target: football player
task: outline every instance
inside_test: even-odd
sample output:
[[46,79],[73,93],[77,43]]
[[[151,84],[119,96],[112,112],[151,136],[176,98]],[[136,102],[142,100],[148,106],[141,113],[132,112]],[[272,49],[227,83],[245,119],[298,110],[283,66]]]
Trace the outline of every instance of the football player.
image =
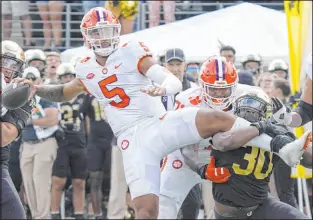
[[[221,152],[221,151],[213,149],[211,155],[215,157],[216,167],[225,167],[229,169],[232,174],[228,182],[217,184],[213,183],[213,194],[215,202],[215,215],[216,219],[309,219],[299,210],[286,203],[281,202],[269,194],[269,180],[274,166],[279,159],[277,155],[257,148],[253,145],[248,144],[243,147],[234,150]],[[249,91],[236,100],[233,107],[235,115],[244,118],[252,123],[269,118],[271,114],[271,100],[261,89],[254,91]],[[280,146],[283,139],[288,142],[295,140],[294,134],[285,125],[273,124],[268,133],[272,138],[272,144],[276,146]],[[219,143],[223,143],[225,148],[227,144],[228,135],[218,135],[213,137],[213,146],[219,146]]]
[[[179,209],[185,197],[191,188],[196,184],[203,181],[200,177],[210,180],[217,183],[227,182],[229,174],[227,168],[214,169],[214,157],[207,167],[202,166],[210,161],[210,151],[213,146],[209,138],[194,145],[184,148],[180,151],[178,150],[164,158],[165,163],[163,165],[161,175],[161,187],[160,210],[159,218],[176,218]],[[233,78],[227,68],[221,68],[222,64],[227,64],[226,58],[218,57],[212,57],[205,61],[201,67],[199,80],[200,88],[190,89],[179,94],[176,99],[176,109],[184,108],[193,106],[216,109],[232,112],[232,104],[235,98],[241,95],[243,92],[251,90],[261,90],[260,88],[239,84],[237,84],[238,76]],[[220,150],[224,151],[223,147],[226,146],[235,149],[242,145],[238,143],[245,144],[258,135],[258,129],[248,128],[244,128],[239,132],[231,131],[225,141],[216,143]],[[263,139],[263,144],[261,140],[258,144],[253,143],[253,145],[267,151],[272,151],[281,156],[284,161],[292,166],[288,161],[289,156],[285,157],[284,152],[287,148],[280,151],[280,147],[292,141],[285,139],[275,147],[271,143],[271,139],[267,136],[260,137],[256,139]],[[291,147],[294,144],[287,145],[297,152],[302,147],[300,143],[298,150],[297,147]],[[225,80],[218,80],[218,75],[225,75]],[[193,171],[200,171],[200,176]],[[268,124],[264,127],[271,126],[268,120]],[[253,124],[258,128],[260,128],[258,124]],[[215,134],[215,138],[222,134]],[[204,200],[210,200],[206,196]],[[303,136],[304,141],[306,136]],[[191,162],[196,160],[196,163]]]
[[80,111],[86,116],[88,116],[90,123],[88,138],[87,150],[88,154],[88,163],[89,178],[90,186],[91,198],[92,204],[96,219],[101,219],[107,216],[102,216],[103,213],[101,205],[103,197],[104,196],[108,199],[109,193],[107,191],[105,195],[102,195],[101,185],[105,184],[106,188],[109,192],[110,187],[111,152],[112,147],[111,143],[113,138],[113,132],[106,120],[104,111],[99,102],[93,96],[88,94],[85,97],[80,107]]
[[[60,214],[59,209],[63,190],[67,180],[68,173],[70,172],[72,178],[74,214],[76,219],[82,219],[83,217],[85,196],[85,182],[87,175],[86,136],[84,119],[83,114],[79,111],[80,105],[84,98],[85,94],[78,95],[78,97],[68,101],[60,103],[61,116],[60,127],[65,131],[64,140],[58,142],[59,147],[57,151],[57,155],[52,170],[52,187],[51,213],[53,219],[60,219]],[[63,63],[58,67],[56,72],[61,83],[62,84],[69,83],[75,79],[75,71],[74,66],[70,63]]]
[[[81,30],[86,46],[94,51],[94,55],[85,58],[78,62],[76,66],[77,76],[71,82],[60,85],[52,85],[34,86],[31,81],[24,79],[15,79],[14,83],[26,83],[30,85],[33,92],[42,97],[53,101],[62,102],[69,101],[86,90],[98,99],[104,106],[108,121],[117,139],[117,144],[123,155],[123,162],[126,181],[129,187],[135,210],[137,219],[157,218],[158,212],[160,185],[160,162],[162,158],[178,149],[188,145],[194,144],[219,132],[227,131],[233,127],[250,127],[250,123],[245,120],[225,112],[212,109],[186,108],[178,111],[166,112],[159,97],[153,96],[174,95],[182,89],[182,84],[175,76],[157,63],[152,57],[151,51],[143,42],[131,41],[119,46],[120,32],[121,26],[113,13],[105,8],[98,7],[90,10],[82,19]],[[226,62],[224,67],[231,73],[228,77],[235,77],[236,73],[232,65]],[[295,163],[302,152],[299,150],[289,163]],[[224,78],[223,73],[219,78]]]
[[[1,219],[26,219],[26,215],[18,194],[15,188],[8,171],[8,166],[10,155],[10,144],[19,137],[28,120],[30,117],[32,108],[31,101],[29,101],[23,106],[17,109],[12,110],[8,110],[2,106],[1,113],[1,204]],[[6,87],[7,83],[10,83],[12,79],[21,75],[23,71],[23,67],[25,62],[24,53],[21,47],[15,42],[6,40],[1,42],[1,79],[2,83],[1,88],[1,92]]]
[[288,126],[293,127],[299,127],[311,121],[312,121],[312,52],[307,59],[307,63],[305,68],[305,72],[307,76],[303,90],[300,100],[299,104],[291,113],[291,110],[284,105],[282,101],[277,98],[272,98],[274,104],[273,113],[273,117],[278,123],[282,123]]

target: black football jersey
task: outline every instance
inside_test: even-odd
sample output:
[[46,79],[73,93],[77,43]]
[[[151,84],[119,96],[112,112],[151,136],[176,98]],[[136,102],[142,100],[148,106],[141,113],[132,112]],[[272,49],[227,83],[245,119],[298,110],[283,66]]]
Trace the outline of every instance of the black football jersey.
[[83,115],[81,111],[80,113],[80,105],[83,101],[85,95],[83,94],[82,94],[70,101],[66,102],[60,103],[61,116],[60,125],[65,131],[81,132],[85,132],[84,116]]
[[86,95],[80,109],[82,113],[89,117],[90,121],[90,137],[96,139],[101,138],[99,139],[103,138],[107,140],[112,140],[113,136],[113,132],[111,128],[107,122],[106,123],[104,109],[93,95]]
[[225,152],[221,152],[213,149],[211,155],[215,157],[216,163],[216,167],[225,167],[229,169],[231,176],[228,182],[220,184],[216,183],[213,183],[213,196],[216,201],[222,204],[235,207],[248,207],[262,203],[267,198],[269,190],[269,186],[268,185],[273,168],[276,163],[280,158],[276,155],[272,153],[256,147],[242,147],[235,150]]

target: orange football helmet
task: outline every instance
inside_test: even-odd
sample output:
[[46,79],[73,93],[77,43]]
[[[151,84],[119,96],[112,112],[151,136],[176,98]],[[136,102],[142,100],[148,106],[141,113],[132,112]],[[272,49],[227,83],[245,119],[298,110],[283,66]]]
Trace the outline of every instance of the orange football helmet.
[[225,110],[232,102],[235,96],[235,91],[237,87],[238,79],[238,75],[236,70],[233,64],[224,57],[220,56],[213,56],[204,62],[201,67],[199,77],[199,84],[201,88],[202,92],[203,100],[207,104],[212,108],[221,110]]
[[120,40],[120,36],[121,26],[117,18],[112,12],[105,8],[100,7],[96,7],[89,10],[84,16],[81,23],[81,32],[83,36],[85,44],[88,48],[93,50],[97,55],[104,56],[108,56],[115,51],[118,47]]

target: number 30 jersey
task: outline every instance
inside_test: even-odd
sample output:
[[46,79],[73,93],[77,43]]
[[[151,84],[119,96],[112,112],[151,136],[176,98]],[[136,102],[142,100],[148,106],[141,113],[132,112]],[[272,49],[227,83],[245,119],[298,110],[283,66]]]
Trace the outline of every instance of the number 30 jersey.
[[109,56],[106,62],[105,66],[101,66],[97,63],[95,56],[87,57],[78,62],[76,66],[77,77],[79,78],[84,85],[87,91],[95,97],[105,109],[107,119],[116,137],[119,136],[122,132],[144,120],[151,117],[158,116],[164,113],[165,109],[161,102],[159,97],[152,97],[140,91],[141,88],[152,86],[152,81],[139,72],[138,68],[142,59],[148,56],[152,56],[150,51],[142,42],[130,41],[123,45]]

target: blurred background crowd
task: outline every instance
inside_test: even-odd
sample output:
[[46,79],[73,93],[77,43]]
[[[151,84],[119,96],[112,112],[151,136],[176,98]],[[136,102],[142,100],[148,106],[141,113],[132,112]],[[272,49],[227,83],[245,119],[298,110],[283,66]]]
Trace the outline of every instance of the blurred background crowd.
[[[59,104],[37,99],[37,107],[33,114],[32,119],[20,138],[12,144],[9,168],[11,176],[28,213],[28,217],[41,219],[54,218],[95,218],[106,217],[110,219],[134,218],[123,172],[120,153],[116,147],[112,132],[105,119],[105,115],[99,103],[86,93],[72,102]],[[31,79],[37,84],[54,84],[70,82],[75,76],[75,63],[83,53],[71,58],[71,62],[62,60],[62,52],[72,48],[82,46],[82,38],[79,27],[83,15],[91,8],[98,6],[110,9],[120,19],[123,35],[188,18],[204,13],[218,10],[235,5],[244,1],[212,1],[204,3],[200,1],[49,1],[2,1],[2,39],[9,39],[17,42],[24,47],[27,67],[22,76]],[[236,53],[240,48],[221,43],[219,47],[219,53],[236,64],[239,75],[239,83],[258,86],[264,90],[270,97],[278,97],[290,107],[299,100],[300,93],[291,95],[290,72],[288,61],[280,58],[265,62],[260,54],[251,53],[236,59]],[[183,90],[198,86],[198,73],[203,60],[188,60],[183,48],[169,48],[156,56],[160,64],[167,68],[183,82]],[[272,192],[282,201],[295,207],[299,205],[296,179],[290,177],[292,170],[282,160],[277,166],[270,184]],[[284,11],[283,1],[248,1],[276,10]],[[161,97],[165,108],[172,110],[174,97]],[[312,176],[308,181],[309,196],[312,208]],[[202,216],[208,217],[210,211],[203,206]],[[35,135],[35,132],[44,131],[42,136]],[[181,218],[188,218],[182,211]]]

